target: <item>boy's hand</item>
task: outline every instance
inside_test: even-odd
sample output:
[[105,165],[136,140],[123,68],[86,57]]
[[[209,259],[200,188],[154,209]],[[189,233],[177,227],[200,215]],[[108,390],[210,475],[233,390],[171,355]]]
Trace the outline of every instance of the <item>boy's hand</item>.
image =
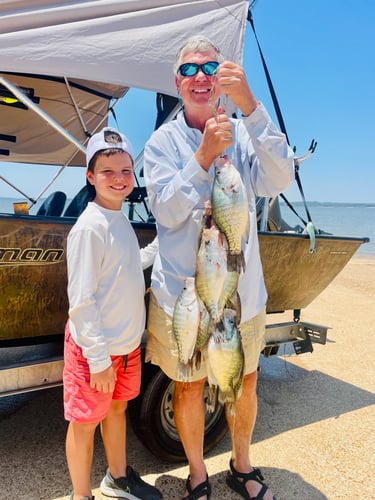
[[90,387],[104,393],[113,392],[115,386],[116,378],[116,373],[112,365],[105,370],[101,372],[90,375]]

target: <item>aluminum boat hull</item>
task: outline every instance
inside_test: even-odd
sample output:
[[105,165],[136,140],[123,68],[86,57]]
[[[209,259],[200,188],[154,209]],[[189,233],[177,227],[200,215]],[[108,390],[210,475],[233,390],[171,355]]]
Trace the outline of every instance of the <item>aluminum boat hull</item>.
[[[17,339],[26,339],[59,335],[63,333],[68,313],[66,256],[66,242],[68,233],[76,219],[67,217],[43,217],[30,215],[20,216],[3,213],[0,217],[0,342]],[[329,284],[346,264],[358,248],[366,239],[316,235],[316,249],[314,253],[309,253],[310,241],[307,235],[265,232],[259,234],[260,249],[268,295],[267,312],[302,309],[309,305]],[[155,224],[134,222],[133,225],[141,247],[146,245],[155,237]],[[145,274],[146,284],[150,283],[150,270]]]

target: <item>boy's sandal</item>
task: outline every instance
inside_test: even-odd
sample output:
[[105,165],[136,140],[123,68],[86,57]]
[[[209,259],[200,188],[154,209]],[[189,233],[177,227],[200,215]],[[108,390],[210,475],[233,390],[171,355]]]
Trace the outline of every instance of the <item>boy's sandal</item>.
[[[248,473],[242,473],[238,471],[234,468],[232,458],[230,461],[230,472],[228,472],[226,479],[227,485],[233,490],[240,494],[244,499],[249,500],[263,500],[266,492],[269,489],[268,486],[263,483],[264,478],[259,469],[254,469]],[[246,488],[246,483],[250,480],[256,481],[263,486],[255,498],[250,496]],[[273,500],[276,500],[276,497],[273,497]]]
[[182,500],[198,500],[201,498],[206,496],[208,500],[210,499],[211,493],[211,486],[208,479],[208,474],[205,481],[199,484],[193,489],[192,488],[190,482],[190,475],[189,475],[186,482],[186,488],[189,494],[186,498],[184,496]]

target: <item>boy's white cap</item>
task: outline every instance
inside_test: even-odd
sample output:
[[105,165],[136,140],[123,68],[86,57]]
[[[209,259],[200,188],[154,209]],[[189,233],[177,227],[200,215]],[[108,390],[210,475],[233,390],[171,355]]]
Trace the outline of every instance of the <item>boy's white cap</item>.
[[110,127],[105,127],[99,132],[93,135],[89,140],[87,145],[86,154],[86,161],[87,167],[92,158],[98,151],[103,150],[110,148],[120,149],[129,154],[133,159],[133,153],[132,146],[130,142],[125,135],[121,133],[115,129]]

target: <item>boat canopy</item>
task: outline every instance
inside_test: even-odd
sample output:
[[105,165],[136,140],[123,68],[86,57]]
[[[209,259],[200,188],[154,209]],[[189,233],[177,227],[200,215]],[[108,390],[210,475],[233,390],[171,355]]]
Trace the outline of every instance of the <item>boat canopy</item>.
[[[131,87],[149,90],[168,95],[176,94],[172,68],[176,52],[185,39],[194,34],[205,34],[219,46],[225,57],[241,63],[249,2],[241,0],[176,0],[2,0],[0,7],[0,161],[58,165],[84,165],[84,148],[80,148],[97,129],[107,123],[107,117],[114,99],[122,98]],[[15,84],[30,100],[30,105],[17,98],[10,86]],[[74,140],[68,140],[56,130],[54,121],[72,136]],[[43,112],[37,118],[30,108],[33,102]],[[53,119],[47,121],[43,113]]]
[[242,58],[244,35],[248,6],[248,2],[241,0],[189,0],[74,0],[3,0],[0,4],[0,52],[1,70],[90,80],[146,89],[168,94],[175,94],[175,87],[172,72],[172,65],[178,48],[188,36],[203,33],[217,43],[226,57],[239,62]]

